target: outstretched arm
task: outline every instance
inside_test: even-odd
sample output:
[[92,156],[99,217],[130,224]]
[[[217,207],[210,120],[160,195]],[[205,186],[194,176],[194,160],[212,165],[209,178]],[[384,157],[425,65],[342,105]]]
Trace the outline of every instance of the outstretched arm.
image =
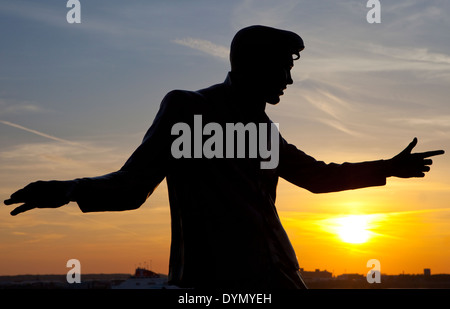
[[421,153],[410,153],[417,143],[417,137],[403,151],[391,159],[356,163],[345,163],[341,164],[331,163],[327,164],[321,161],[318,161],[299,150],[293,145],[288,143],[283,139],[281,139],[281,148],[279,170],[280,176],[292,183],[298,186],[306,189],[314,193],[323,193],[332,192],[376,186],[381,186],[386,184],[386,178],[391,176],[404,178],[417,177],[424,177],[425,173],[429,171],[432,160],[428,158],[437,155],[444,154],[443,150],[432,151]]
[[147,198],[164,178],[167,172],[171,140],[170,129],[180,111],[179,104],[186,101],[181,92],[174,91],[166,95],[152,125],[146,134],[142,143],[131,156],[120,170],[103,176],[86,178],[64,181],[38,181],[30,184],[14,193],[3,203],[10,205],[23,203],[10,212],[12,216],[36,208],[56,208],[67,204],[72,201],[76,201],[83,212],[104,211],[116,211],[136,209],[142,205]]
[[[10,214],[14,216],[20,213],[39,208],[57,208],[65,205],[71,202],[77,202],[80,208],[84,212],[113,211],[120,211],[136,209],[140,207],[162,180],[165,176],[164,171],[165,163],[160,161],[160,167],[153,169],[149,175],[145,170],[138,173],[133,170],[127,170],[127,163],[121,170],[101,176],[62,181],[57,180],[45,181],[40,180],[29,184],[23,188],[12,194],[10,198],[4,201],[5,205],[22,204],[13,209]],[[137,157],[134,155],[129,159]]]

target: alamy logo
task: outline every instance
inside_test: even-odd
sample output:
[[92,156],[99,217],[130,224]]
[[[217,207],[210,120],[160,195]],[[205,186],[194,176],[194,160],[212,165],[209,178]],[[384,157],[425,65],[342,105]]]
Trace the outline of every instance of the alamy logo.
[[371,284],[374,283],[381,283],[381,275],[380,270],[381,272],[381,267],[380,262],[376,259],[372,259],[368,261],[367,262],[367,267],[370,268],[371,268],[367,274],[366,276],[367,282]]
[[67,22],[71,24],[76,23],[78,24],[81,23],[81,5],[79,1],[80,0],[69,0],[66,5],[67,8],[71,8],[67,13],[66,18]]
[[[190,126],[186,123],[181,122],[174,124],[171,130],[171,135],[180,135],[173,142],[171,146],[171,152],[173,157],[177,159],[184,158],[246,158],[248,152],[248,158],[257,158],[258,154],[263,159],[271,159],[267,161],[261,161],[260,165],[261,169],[273,169],[278,166],[279,156],[279,132],[277,123],[259,123],[258,125],[254,123],[226,123],[224,129],[219,123],[211,122],[203,126],[202,119],[202,115],[194,115],[194,123],[193,134]],[[203,142],[203,136],[211,136]],[[270,131],[270,141],[269,136],[268,131]]]
[[371,24],[376,23],[381,23],[381,4],[379,0],[368,0],[367,4],[366,5],[367,8],[371,8],[368,12],[366,16],[367,22]]
[[77,283],[81,283],[81,264],[79,260],[77,259],[71,259],[67,261],[66,265],[68,268],[72,268],[67,272],[66,279],[69,284]]

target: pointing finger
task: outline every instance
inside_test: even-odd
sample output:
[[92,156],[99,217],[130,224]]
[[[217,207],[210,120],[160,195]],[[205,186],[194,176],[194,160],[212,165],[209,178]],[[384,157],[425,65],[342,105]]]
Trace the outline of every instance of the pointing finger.
[[440,155],[444,154],[446,152],[443,150],[438,150],[434,151],[431,151],[420,153],[415,154],[422,158],[425,158],[433,156]]

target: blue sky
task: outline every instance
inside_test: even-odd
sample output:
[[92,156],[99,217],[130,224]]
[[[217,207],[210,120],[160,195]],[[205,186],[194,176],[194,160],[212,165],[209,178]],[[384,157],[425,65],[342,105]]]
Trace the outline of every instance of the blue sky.
[[[118,169],[138,145],[153,119],[163,96],[172,89],[200,89],[223,81],[230,67],[227,53],[232,37],[240,28],[254,24],[262,24],[295,31],[303,37],[306,48],[293,70],[294,85],[288,88],[279,105],[267,107],[268,115],[280,125],[280,130],[284,137],[318,159],[337,162],[372,160],[391,157],[403,149],[416,135],[420,139],[416,150],[450,149],[450,30],[450,2],[442,0],[381,1],[381,24],[367,24],[366,0],[327,1],[299,0],[263,1],[91,1],[81,0],[81,24],[67,24],[66,19],[66,1],[55,0],[39,1],[0,1],[0,199],[30,182],[39,179],[66,179],[101,175]],[[431,204],[424,207],[445,208],[442,197],[448,197],[450,164],[445,155],[435,160],[438,166],[426,181],[440,192],[427,197]],[[13,229],[24,223],[8,217],[9,209],[1,208],[0,222]],[[153,198],[162,207],[168,207],[164,186]],[[395,211],[407,211],[407,206],[397,205]],[[404,182],[394,182],[394,186],[405,188]],[[421,187],[415,180],[407,185]],[[282,182],[280,190],[288,190]],[[301,209],[312,210],[307,204]],[[4,229],[5,235],[12,230]]]
[[[283,99],[288,102],[274,112],[300,115],[350,134],[362,131],[357,125],[368,125],[365,120],[358,121],[348,108],[359,108],[356,112],[382,112],[387,105],[390,109],[390,120],[382,113],[376,122],[408,118],[407,126],[431,122],[445,126],[448,119],[442,111],[449,111],[445,101],[450,59],[448,55],[448,22],[445,18],[450,5],[444,1],[410,1],[396,4],[382,3],[382,24],[368,24],[365,19],[366,12],[365,1],[280,1],[275,4],[270,1],[106,1],[82,2],[82,25],[68,24],[64,16],[68,10],[61,1],[4,1],[1,5],[2,40],[1,59],[0,113],[1,119],[64,138],[76,140],[90,139],[94,136],[114,134],[138,134],[148,127],[162,97],[172,88],[197,89],[222,81],[229,67],[225,54],[234,33],[242,27],[252,24],[264,24],[297,31],[304,38],[307,48],[294,73],[298,81]],[[8,133],[9,138],[2,137],[1,141],[9,145],[16,143]],[[293,113],[289,106],[292,102],[301,113]],[[389,94],[380,97],[380,92]]]

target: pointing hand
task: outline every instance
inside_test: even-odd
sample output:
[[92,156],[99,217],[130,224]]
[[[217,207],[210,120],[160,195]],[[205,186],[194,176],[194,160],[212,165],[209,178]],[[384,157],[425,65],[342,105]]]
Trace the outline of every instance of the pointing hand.
[[387,160],[387,176],[393,176],[402,178],[419,177],[424,177],[426,172],[430,171],[430,165],[432,165],[432,160],[427,158],[438,155],[441,155],[445,153],[443,150],[439,150],[431,151],[420,153],[410,153],[417,144],[417,138],[414,138],[412,142],[400,153],[391,159]]

